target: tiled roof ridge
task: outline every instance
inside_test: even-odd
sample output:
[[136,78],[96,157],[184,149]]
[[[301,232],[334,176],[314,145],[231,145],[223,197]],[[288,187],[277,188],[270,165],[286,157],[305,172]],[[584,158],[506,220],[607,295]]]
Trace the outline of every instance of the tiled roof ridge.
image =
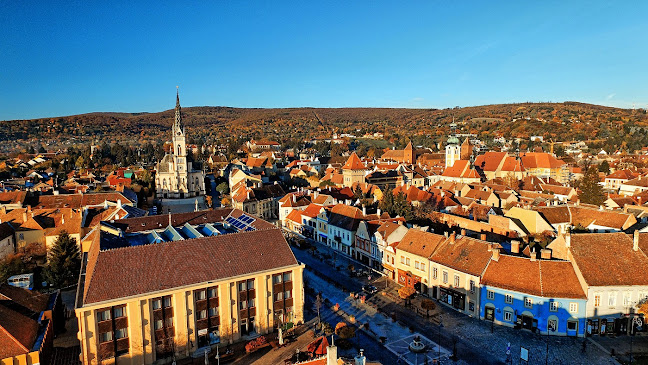
[[[254,231],[242,231],[234,232],[230,233],[220,234],[216,236],[206,236],[186,239],[175,241],[167,241],[156,243],[126,246],[121,247],[117,247],[100,250],[100,252],[106,252],[119,250],[124,249],[131,249],[141,247],[145,247],[153,245],[170,244],[177,242],[186,242],[190,243],[190,242],[195,240],[209,238],[242,234],[242,233],[247,234],[253,233],[258,231],[275,230],[279,230],[279,228],[273,227],[269,227],[264,229],[256,229],[256,227]],[[140,232],[134,232],[137,233],[142,233]]]
[[540,288],[540,292],[544,298],[544,292],[542,274],[542,264],[540,260],[538,263],[539,274]]

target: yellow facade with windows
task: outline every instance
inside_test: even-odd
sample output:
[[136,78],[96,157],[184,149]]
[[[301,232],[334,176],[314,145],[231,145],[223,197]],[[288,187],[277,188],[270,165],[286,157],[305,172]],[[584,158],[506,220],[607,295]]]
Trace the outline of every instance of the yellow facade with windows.
[[[81,361],[85,364],[114,364],[116,357],[119,364],[146,364],[171,362],[176,359],[189,357],[198,350],[253,338],[273,331],[278,325],[303,322],[303,264],[299,264],[227,279],[152,292],[132,297],[84,305],[76,310],[79,327],[78,337],[81,343]],[[198,324],[205,319],[205,310],[209,319],[214,319],[207,331]],[[201,308],[200,301],[208,300],[207,310]],[[250,281],[254,286],[249,288]]]

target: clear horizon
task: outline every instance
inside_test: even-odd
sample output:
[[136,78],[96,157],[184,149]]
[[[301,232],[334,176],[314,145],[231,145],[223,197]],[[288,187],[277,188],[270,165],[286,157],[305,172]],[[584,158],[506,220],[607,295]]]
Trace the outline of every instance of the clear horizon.
[[0,21],[5,31],[0,36],[0,82],[0,120],[33,119],[102,112],[155,113],[174,108],[175,86],[179,85],[182,106],[224,106],[240,108],[337,108],[356,107],[438,109],[512,103],[573,101],[628,109],[648,107],[648,75],[644,60],[648,52],[642,46],[648,26],[644,16],[648,3],[631,4],[594,1],[488,4],[470,1],[459,4],[368,2],[330,4],[287,2],[277,4],[251,3],[180,4],[172,2],[139,3],[121,2],[93,4],[63,1],[30,3],[0,2]]

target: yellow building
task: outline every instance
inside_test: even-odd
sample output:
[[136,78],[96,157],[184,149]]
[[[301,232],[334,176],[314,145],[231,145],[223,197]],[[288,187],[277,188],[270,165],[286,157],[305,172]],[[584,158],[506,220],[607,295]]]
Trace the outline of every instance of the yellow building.
[[303,321],[303,265],[298,263],[280,231],[267,222],[252,217],[236,209],[220,209],[171,215],[126,219],[111,223],[103,222],[100,234],[96,235],[84,259],[77,297],[76,315],[78,320],[81,345],[81,359],[84,364],[113,364],[117,357],[120,364],[141,364],[164,363],[194,355],[217,345],[247,340],[271,332],[280,325],[298,324]]

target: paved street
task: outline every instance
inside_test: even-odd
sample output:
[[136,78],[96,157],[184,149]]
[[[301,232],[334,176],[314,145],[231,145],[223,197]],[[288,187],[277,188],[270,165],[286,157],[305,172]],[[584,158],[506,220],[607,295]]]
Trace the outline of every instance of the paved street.
[[[629,353],[629,337],[607,338],[592,337],[585,340],[581,338],[553,337],[542,336],[529,332],[498,326],[493,326],[493,333],[489,323],[463,315],[450,308],[438,303],[436,310],[430,312],[430,318],[426,318],[424,314],[417,314],[416,308],[420,308],[420,298],[414,299],[411,308],[405,308],[397,293],[398,285],[390,281],[385,291],[385,278],[371,280],[381,291],[375,295],[369,297],[364,304],[352,305],[353,309],[364,315],[371,312],[371,307],[379,315],[396,318],[394,326],[398,325],[426,335],[451,352],[455,343],[459,363],[480,364],[501,364],[507,361],[507,347],[510,342],[510,356],[513,364],[518,364],[521,346],[529,350],[529,364],[617,364],[616,360],[610,356],[610,349],[615,348],[615,354]],[[366,277],[352,278],[346,268],[351,262],[357,269],[361,265],[338,254],[335,265],[342,268],[338,270],[333,268],[331,259],[322,259],[322,256],[333,256],[330,248],[317,244],[318,255],[314,256],[307,250],[293,249],[298,259],[306,264],[307,270],[305,275],[308,285],[319,291],[324,287],[333,288],[348,297],[348,292],[356,292],[367,281]],[[635,336],[633,346],[634,354],[648,351],[648,338]],[[442,362],[458,363],[442,357]],[[584,353],[582,343],[588,341]],[[327,281],[331,285],[323,285],[321,280]],[[443,324],[439,332],[439,321]]]

